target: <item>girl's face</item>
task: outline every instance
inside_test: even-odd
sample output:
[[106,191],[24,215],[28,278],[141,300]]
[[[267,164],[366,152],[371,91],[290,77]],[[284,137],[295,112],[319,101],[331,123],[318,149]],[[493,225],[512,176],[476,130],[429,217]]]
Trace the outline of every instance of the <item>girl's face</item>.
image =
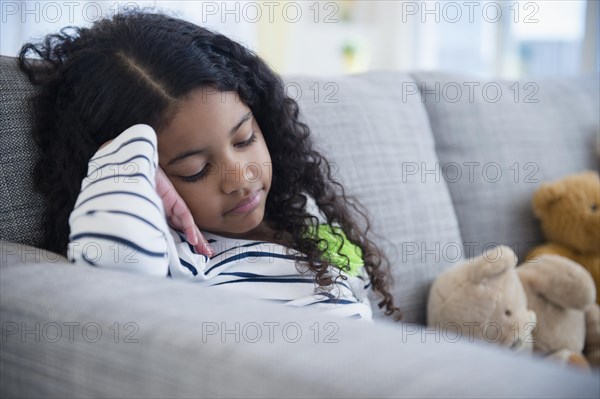
[[244,238],[253,234],[252,230],[258,231],[264,216],[266,200],[271,185],[272,171],[270,155],[261,131],[249,108],[243,103],[236,92],[219,92],[211,88],[200,88],[193,91],[179,106],[171,123],[158,134],[159,163],[190,210],[198,227],[202,230],[226,236]]

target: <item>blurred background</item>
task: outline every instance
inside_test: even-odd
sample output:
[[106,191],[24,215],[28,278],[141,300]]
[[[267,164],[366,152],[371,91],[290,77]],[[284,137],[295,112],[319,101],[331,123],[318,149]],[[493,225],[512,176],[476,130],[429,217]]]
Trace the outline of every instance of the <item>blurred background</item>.
[[439,70],[465,73],[481,77],[522,78],[587,74],[600,72],[599,43],[600,4],[599,0],[413,1],[390,0],[288,1],[2,1],[0,5],[0,54],[15,56],[24,42],[37,39],[68,25],[88,26],[103,16],[110,16],[128,9],[152,8],[218,31],[242,43],[256,52],[281,74],[303,74],[323,76],[357,73],[375,69],[411,70]]

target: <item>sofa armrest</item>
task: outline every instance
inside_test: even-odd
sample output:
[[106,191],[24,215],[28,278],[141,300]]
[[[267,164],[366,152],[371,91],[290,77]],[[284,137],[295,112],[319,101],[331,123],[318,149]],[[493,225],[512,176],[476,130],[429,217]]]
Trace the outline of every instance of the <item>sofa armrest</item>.
[[295,309],[278,304],[235,296],[193,283],[74,265],[62,262],[17,263],[3,261],[0,270],[0,291],[2,342],[0,348],[1,396],[102,397],[486,397],[598,397],[598,376],[561,368],[549,362],[523,356],[489,345],[453,342],[431,331],[422,330],[415,326],[382,322],[372,324],[357,320],[333,319],[306,309]]

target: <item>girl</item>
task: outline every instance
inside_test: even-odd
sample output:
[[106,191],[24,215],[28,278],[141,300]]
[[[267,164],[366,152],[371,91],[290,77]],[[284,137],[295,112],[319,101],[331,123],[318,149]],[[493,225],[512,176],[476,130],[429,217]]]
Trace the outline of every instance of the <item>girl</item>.
[[[90,28],[65,28],[58,34],[48,35],[42,43],[24,45],[19,56],[20,67],[41,90],[34,99],[35,137],[41,153],[35,169],[35,185],[48,199],[44,215],[45,248],[68,256],[70,261],[186,279],[296,306],[314,306],[326,312],[370,320],[372,315],[367,293],[371,288],[380,298],[379,307],[401,319],[388,288],[391,282],[388,262],[368,236],[369,224],[357,201],[345,195],[343,187],[333,179],[329,163],[313,147],[308,127],[299,121],[298,103],[286,96],[282,81],[257,55],[227,37],[178,19],[161,14],[130,12],[97,22]],[[30,52],[40,57],[41,61],[28,58]],[[364,230],[356,215],[364,217]]]

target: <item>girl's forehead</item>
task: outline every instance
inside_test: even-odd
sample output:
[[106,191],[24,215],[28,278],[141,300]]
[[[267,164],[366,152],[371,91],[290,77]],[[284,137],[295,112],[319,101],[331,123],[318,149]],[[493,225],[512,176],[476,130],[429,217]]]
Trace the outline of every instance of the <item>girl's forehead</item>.
[[183,97],[183,101],[188,101],[194,99],[200,99],[205,102],[216,101],[221,101],[221,102],[234,100],[235,101],[241,102],[239,94],[235,91],[219,91],[216,87],[212,86],[205,86],[193,89],[189,92]]
[[249,110],[248,106],[244,103],[237,92],[233,91],[219,91],[212,87],[201,87],[190,92],[182,99],[178,103],[176,109],[175,117],[189,113],[191,117],[195,115],[200,116],[205,115],[211,117],[215,117],[222,116],[226,114],[240,112],[239,110]]
[[240,98],[236,92],[222,92],[209,88],[193,90],[178,104],[171,120],[158,134],[159,147],[160,151],[180,151],[189,146],[195,146],[201,143],[207,145],[212,142],[226,139],[237,131],[239,127],[252,118],[251,110]]

